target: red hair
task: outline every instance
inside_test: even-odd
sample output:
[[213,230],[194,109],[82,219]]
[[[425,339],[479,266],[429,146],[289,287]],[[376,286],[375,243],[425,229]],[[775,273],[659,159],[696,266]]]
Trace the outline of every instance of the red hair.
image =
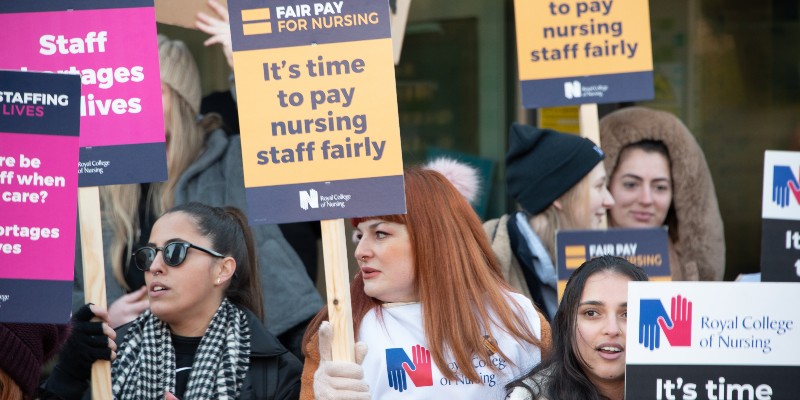
[[[522,309],[507,296],[512,290],[503,279],[500,266],[495,257],[480,221],[469,203],[445,177],[435,171],[419,168],[409,168],[404,173],[406,194],[407,214],[353,219],[354,226],[366,220],[376,219],[405,224],[413,252],[415,280],[414,284],[421,303],[425,336],[433,359],[442,374],[449,379],[455,379],[455,373],[446,365],[445,354],[450,353],[459,365],[471,365],[474,356],[491,366],[483,335],[492,332],[491,326],[496,326],[521,341],[539,346],[539,342],[532,330],[518,315],[522,315]],[[354,328],[357,335],[362,318],[374,308],[379,314],[381,302],[366,295],[361,274],[357,273],[351,285],[351,294]],[[310,323],[304,339],[304,345],[318,329],[321,322],[329,318],[326,307]],[[459,371],[473,382],[482,382],[477,372],[471,368],[464,368]],[[498,354],[507,359],[501,348]]]

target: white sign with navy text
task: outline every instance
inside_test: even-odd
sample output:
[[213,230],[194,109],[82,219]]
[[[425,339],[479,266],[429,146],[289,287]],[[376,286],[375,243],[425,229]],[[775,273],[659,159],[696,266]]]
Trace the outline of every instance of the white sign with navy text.
[[626,350],[626,399],[680,400],[797,399],[798,393],[794,382],[800,375],[800,306],[800,283],[633,282],[629,284]]
[[800,282],[800,152],[776,151],[765,151],[763,179],[762,202],[761,257],[761,280],[767,282]]

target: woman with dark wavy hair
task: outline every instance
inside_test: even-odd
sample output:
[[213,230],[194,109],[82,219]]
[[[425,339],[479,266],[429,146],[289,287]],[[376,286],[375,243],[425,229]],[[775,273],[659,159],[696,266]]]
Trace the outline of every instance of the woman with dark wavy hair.
[[624,396],[625,348],[627,313],[627,282],[648,280],[646,273],[621,257],[603,256],[585,262],[572,275],[567,284],[553,323],[553,349],[547,360],[507,386],[508,393],[507,400],[547,400],[570,399],[593,400],[622,400]]

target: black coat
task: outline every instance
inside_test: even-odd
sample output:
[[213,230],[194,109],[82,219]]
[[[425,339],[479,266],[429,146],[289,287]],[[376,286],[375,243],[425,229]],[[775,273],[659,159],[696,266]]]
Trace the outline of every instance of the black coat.
[[[251,337],[251,343],[250,366],[242,386],[239,400],[295,400],[299,398],[302,364],[292,353],[285,349],[275,337],[269,332],[261,321],[251,312],[245,309],[248,320]],[[77,400],[91,398],[88,381],[76,381],[66,374],[53,374],[42,387],[43,391],[40,398],[47,399]],[[117,338],[124,338],[130,323],[117,328]]]

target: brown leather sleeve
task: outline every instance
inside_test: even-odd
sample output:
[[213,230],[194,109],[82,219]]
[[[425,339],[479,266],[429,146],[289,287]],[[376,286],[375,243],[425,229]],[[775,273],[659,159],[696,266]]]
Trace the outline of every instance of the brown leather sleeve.
[[315,332],[311,337],[305,348],[305,358],[302,376],[301,377],[301,387],[300,400],[314,400],[313,384],[314,380],[314,374],[319,366],[320,361],[318,333]]
[[541,346],[540,348],[542,355],[542,360],[546,359],[551,354],[552,346],[552,333],[551,328],[549,323],[543,314],[537,309],[541,325],[541,337],[540,342]]

